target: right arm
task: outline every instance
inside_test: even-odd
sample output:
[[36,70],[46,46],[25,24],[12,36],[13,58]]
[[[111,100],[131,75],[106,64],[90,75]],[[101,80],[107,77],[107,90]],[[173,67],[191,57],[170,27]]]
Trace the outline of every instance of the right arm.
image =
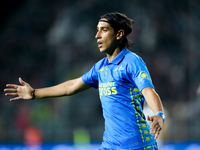
[[45,88],[35,89],[35,92],[34,90],[28,83],[24,82],[21,78],[19,78],[19,82],[23,85],[7,84],[6,86],[7,88],[3,90],[7,93],[4,94],[7,96],[17,96],[11,99],[10,100],[10,101],[22,99],[24,99],[28,100],[33,99],[33,90],[36,98],[38,99],[43,98],[56,97],[67,96],[72,95],[90,88],[91,87],[83,82],[81,77],[79,77],[79,78],[67,81],[57,85]]

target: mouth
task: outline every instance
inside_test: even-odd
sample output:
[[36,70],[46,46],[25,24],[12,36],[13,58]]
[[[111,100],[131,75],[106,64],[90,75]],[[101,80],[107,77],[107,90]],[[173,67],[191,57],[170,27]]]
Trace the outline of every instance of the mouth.
[[101,48],[102,46],[102,42],[98,41],[97,40],[98,47]]

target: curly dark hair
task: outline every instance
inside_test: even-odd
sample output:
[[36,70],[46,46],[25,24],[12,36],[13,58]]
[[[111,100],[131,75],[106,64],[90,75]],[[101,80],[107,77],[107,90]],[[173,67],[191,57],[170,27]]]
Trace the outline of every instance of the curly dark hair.
[[129,18],[124,14],[117,12],[110,12],[112,13],[107,13],[101,16],[101,20],[103,18],[107,19],[107,21],[113,28],[116,34],[120,29],[124,30],[124,34],[125,33],[122,37],[119,42],[120,44],[120,48],[123,49],[125,47],[129,48],[133,46],[133,42],[127,39],[127,35],[129,35],[132,31],[133,26],[134,22],[133,20]]

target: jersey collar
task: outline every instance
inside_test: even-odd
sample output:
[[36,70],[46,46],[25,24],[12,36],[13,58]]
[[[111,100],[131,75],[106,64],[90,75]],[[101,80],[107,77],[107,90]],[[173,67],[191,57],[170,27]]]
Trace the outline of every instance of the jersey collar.
[[108,62],[108,58],[107,56],[104,62],[104,65],[110,64],[114,64],[118,65],[124,57],[128,52],[128,50],[125,46],[125,48],[123,48],[121,52],[109,63]]

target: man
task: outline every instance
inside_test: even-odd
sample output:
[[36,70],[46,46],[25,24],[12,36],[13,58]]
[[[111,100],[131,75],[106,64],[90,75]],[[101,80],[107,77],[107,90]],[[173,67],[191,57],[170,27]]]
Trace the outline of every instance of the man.
[[[163,107],[161,101],[158,95],[155,91],[147,68],[142,59],[134,53],[130,52],[127,48],[130,44],[126,37],[132,32],[132,25],[133,21],[122,14],[115,12],[103,15],[99,21],[97,27],[97,33],[95,37],[97,41],[100,52],[104,52],[107,56],[95,64],[92,69],[81,77],[76,79],[70,80],[52,87],[38,89],[34,89],[20,78],[19,81],[22,85],[8,84],[5,86],[10,87],[3,90],[6,92],[5,96],[17,96],[9,100],[13,101],[14,100],[25,99],[25,100],[64,96],[72,95],[90,88],[91,87],[98,88],[103,110],[103,115],[105,119],[105,130],[102,144],[100,150],[131,150],[135,149],[142,150],[144,149],[153,150],[157,149],[156,140],[159,135],[164,122]],[[147,116],[148,121],[149,120],[153,122],[150,128],[146,121],[142,110],[143,108],[143,104],[145,100],[156,115],[151,117]]]

